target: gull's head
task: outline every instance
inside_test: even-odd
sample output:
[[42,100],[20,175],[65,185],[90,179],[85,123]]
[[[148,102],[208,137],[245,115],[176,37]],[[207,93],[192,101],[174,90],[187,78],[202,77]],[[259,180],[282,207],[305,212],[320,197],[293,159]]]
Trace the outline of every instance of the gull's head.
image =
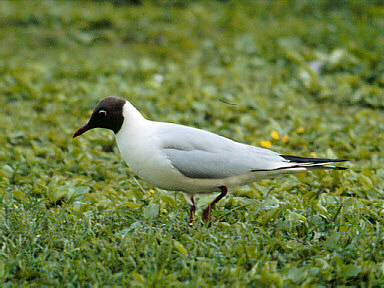
[[103,99],[96,105],[89,120],[87,124],[86,124],[80,128],[74,133],[73,138],[79,136],[89,130],[95,128],[104,128],[112,130],[115,134],[118,133],[124,121],[123,108],[127,100],[120,98],[111,96]]

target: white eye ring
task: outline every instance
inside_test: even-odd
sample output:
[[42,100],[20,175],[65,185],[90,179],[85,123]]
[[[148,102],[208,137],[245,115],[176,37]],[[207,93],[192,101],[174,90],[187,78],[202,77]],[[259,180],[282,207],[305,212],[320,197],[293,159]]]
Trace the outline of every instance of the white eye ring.
[[101,110],[100,109],[99,114],[104,116],[104,118],[107,114],[107,111],[103,110]]

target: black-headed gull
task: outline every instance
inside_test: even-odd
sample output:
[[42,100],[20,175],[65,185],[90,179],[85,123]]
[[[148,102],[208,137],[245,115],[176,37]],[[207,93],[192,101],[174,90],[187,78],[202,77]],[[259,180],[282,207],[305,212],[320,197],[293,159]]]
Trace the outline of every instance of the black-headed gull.
[[219,196],[203,210],[203,218],[211,227],[212,223],[211,210],[218,201],[226,195],[228,190],[266,178],[270,178],[280,174],[288,174],[316,170],[324,170],[329,169],[342,170],[347,168],[332,166],[331,162],[342,162],[347,160],[339,159],[306,158],[281,154],[265,149],[236,142],[213,133],[195,128],[169,123],[151,121],[144,118],[134,106],[125,99],[114,97],[107,97],[100,101],[95,107],[88,123],[76,131],[73,136],[74,138],[93,128],[107,128],[114,132],[120,152],[131,169],[141,178],[151,184],[162,189],[183,192],[186,199],[191,206],[189,226],[193,222],[196,209],[194,198],[195,194],[202,194],[220,192]]

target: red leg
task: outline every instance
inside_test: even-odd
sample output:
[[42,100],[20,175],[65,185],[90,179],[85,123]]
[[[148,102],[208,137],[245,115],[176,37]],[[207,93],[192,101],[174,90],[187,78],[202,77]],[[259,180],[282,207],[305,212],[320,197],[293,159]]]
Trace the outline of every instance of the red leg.
[[223,186],[218,187],[221,189],[221,194],[217,197],[215,198],[213,202],[208,205],[203,211],[203,220],[206,222],[210,221],[209,222],[208,227],[211,227],[213,222],[213,220],[211,214],[211,210],[214,208],[215,204],[219,202],[222,198],[226,196],[227,192],[228,192],[227,187]]
[[196,208],[194,200],[194,198],[192,195],[190,199],[192,204],[190,208],[190,217],[189,226],[192,227],[194,219],[194,215],[195,215]]

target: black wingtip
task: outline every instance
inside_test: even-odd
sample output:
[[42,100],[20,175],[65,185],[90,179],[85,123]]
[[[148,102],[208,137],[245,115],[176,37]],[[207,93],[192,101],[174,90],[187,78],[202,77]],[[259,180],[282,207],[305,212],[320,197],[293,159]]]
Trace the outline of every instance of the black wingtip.
[[350,161],[347,159],[337,159],[319,158],[309,158],[296,156],[288,155],[279,155],[288,161],[290,162],[301,163],[311,163],[315,164],[317,163],[321,164],[322,163],[341,162]]
[[349,168],[343,167],[336,167],[332,169],[336,170],[346,170]]

